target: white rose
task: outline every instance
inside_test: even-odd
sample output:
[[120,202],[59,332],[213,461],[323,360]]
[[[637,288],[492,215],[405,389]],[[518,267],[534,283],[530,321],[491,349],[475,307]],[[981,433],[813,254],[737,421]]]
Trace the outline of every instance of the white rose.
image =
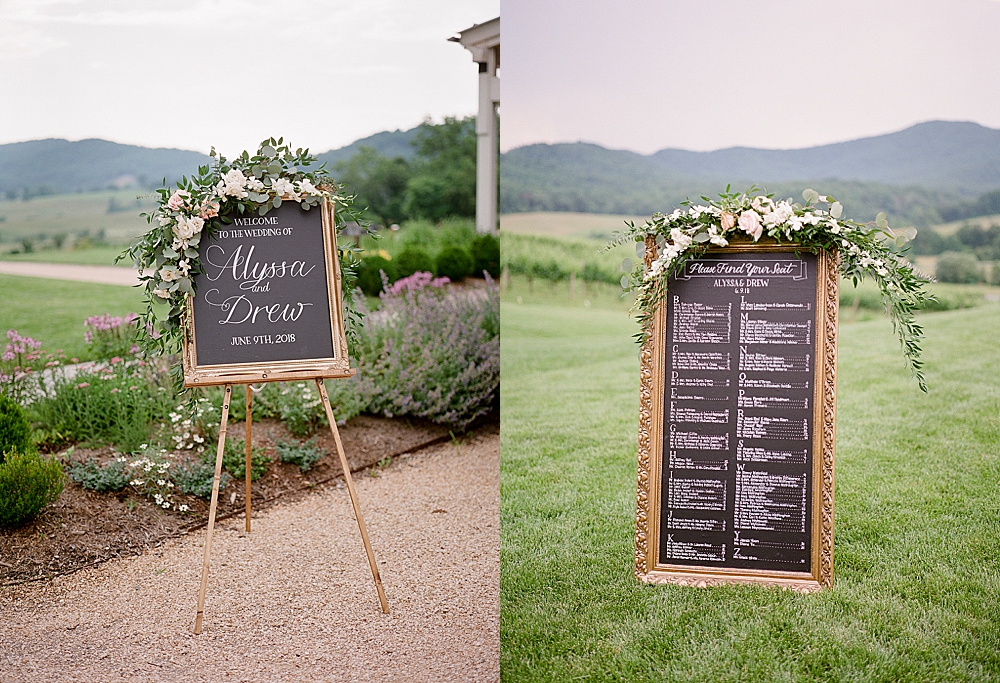
[[160,278],[165,282],[171,282],[180,279],[182,275],[179,269],[173,266],[164,265],[160,270],[159,273]]
[[156,296],[165,300],[169,300],[170,296],[170,292],[166,290],[162,289],[155,289],[151,292]]
[[247,178],[247,188],[256,192],[264,191],[265,187],[262,181],[255,177],[252,176]]
[[272,182],[272,188],[276,195],[282,198],[296,198],[294,185],[286,178],[278,178]]
[[247,179],[239,169],[231,169],[223,178],[218,187],[221,194],[239,198],[246,198],[248,195],[244,189]]
[[678,228],[674,228],[671,230],[670,237],[676,246],[676,247],[682,250],[686,249],[692,243],[693,239]]
[[173,229],[175,236],[185,241],[189,240],[195,235],[200,233],[204,225],[204,220],[199,217],[184,218],[182,215],[178,220],[177,224]]

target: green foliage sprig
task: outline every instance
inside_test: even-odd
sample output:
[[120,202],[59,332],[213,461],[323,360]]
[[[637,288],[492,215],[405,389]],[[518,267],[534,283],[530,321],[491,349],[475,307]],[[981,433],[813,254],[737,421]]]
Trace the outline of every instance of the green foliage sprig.
[[654,311],[664,301],[669,276],[681,270],[687,261],[702,256],[712,246],[726,247],[731,240],[750,239],[756,243],[765,235],[780,244],[792,244],[814,253],[822,249],[837,255],[840,274],[856,283],[868,277],[878,285],[883,302],[901,344],[904,357],[922,392],[927,390],[920,357],[922,328],[914,319],[914,312],[933,298],[923,286],[931,280],[892,249],[902,247],[917,234],[913,228],[895,231],[889,228],[885,214],[881,212],[872,223],[860,223],[842,218],[843,206],[834,199],[810,189],[803,191],[804,204],[773,200],[773,195],[760,193],[755,186],[742,193],[733,193],[728,186],[717,201],[702,197],[706,205],[695,205],[688,201],[668,215],[656,213],[640,227],[628,222],[629,228],[615,237],[607,248],[651,237],[656,239],[657,255],[649,268],[642,261],[621,279],[623,287],[636,293],[633,311],[637,312],[642,331],[636,336],[641,343],[649,338]]
[[[194,276],[202,271],[198,249],[201,239],[243,215],[262,215],[288,201],[296,201],[305,211],[319,206],[324,199],[334,203],[337,236],[344,224],[353,221],[365,224],[353,207],[354,196],[340,193],[325,167],[306,149],[293,149],[281,138],[262,141],[255,155],[246,151],[231,161],[211,149],[212,164],[199,168],[196,176],[182,178],[175,187],[157,189],[158,207],[149,214],[142,214],[152,227],[131,247],[117,258],[132,260],[142,272],[140,280],[144,289],[146,308],[141,314],[136,336],[140,349],[149,356],[180,351],[186,299],[195,295]],[[345,325],[349,349],[356,345],[361,319],[351,295],[357,272],[356,249],[337,245],[344,285]]]

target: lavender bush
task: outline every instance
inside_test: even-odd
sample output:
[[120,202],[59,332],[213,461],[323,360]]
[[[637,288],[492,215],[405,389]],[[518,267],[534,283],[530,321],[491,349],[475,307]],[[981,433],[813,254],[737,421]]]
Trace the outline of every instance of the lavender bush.
[[414,416],[461,428],[490,411],[499,391],[500,356],[499,351],[499,292],[495,283],[488,279],[485,287],[446,288],[427,274],[419,273],[398,282],[382,296],[380,310],[366,313],[358,361],[357,389],[368,412],[394,416]]

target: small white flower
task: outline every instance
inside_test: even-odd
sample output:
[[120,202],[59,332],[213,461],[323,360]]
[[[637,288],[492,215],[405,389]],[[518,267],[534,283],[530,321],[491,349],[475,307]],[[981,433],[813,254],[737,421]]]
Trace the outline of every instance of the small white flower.
[[319,191],[312,183],[308,178],[304,178],[298,182],[298,191],[302,194],[319,194]]
[[181,504],[178,508],[179,511],[184,512],[188,511],[189,508],[187,504]]

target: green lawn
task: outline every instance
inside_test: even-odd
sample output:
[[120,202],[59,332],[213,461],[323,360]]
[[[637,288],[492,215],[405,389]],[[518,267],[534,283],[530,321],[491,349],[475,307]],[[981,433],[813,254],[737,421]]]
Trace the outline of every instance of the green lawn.
[[0,336],[0,347],[7,345],[6,331],[12,328],[23,334],[43,342],[43,350],[53,351],[62,349],[68,357],[88,358],[89,351],[84,339],[84,318],[106,312],[119,315],[129,312],[139,312],[142,304],[140,290],[130,287],[61,281],[57,280],[0,275]]
[[514,288],[502,302],[501,489],[501,668],[504,681],[983,681],[1000,679],[1000,342],[1000,305],[923,315],[929,394],[923,396],[905,371],[888,322],[878,319],[842,325],[838,390],[838,438],[834,588],[812,596],[752,587],[705,589],[641,585],[632,577],[638,384],[637,349],[631,338],[637,327],[618,307],[570,306],[561,292],[544,299],[544,289],[517,305]]

